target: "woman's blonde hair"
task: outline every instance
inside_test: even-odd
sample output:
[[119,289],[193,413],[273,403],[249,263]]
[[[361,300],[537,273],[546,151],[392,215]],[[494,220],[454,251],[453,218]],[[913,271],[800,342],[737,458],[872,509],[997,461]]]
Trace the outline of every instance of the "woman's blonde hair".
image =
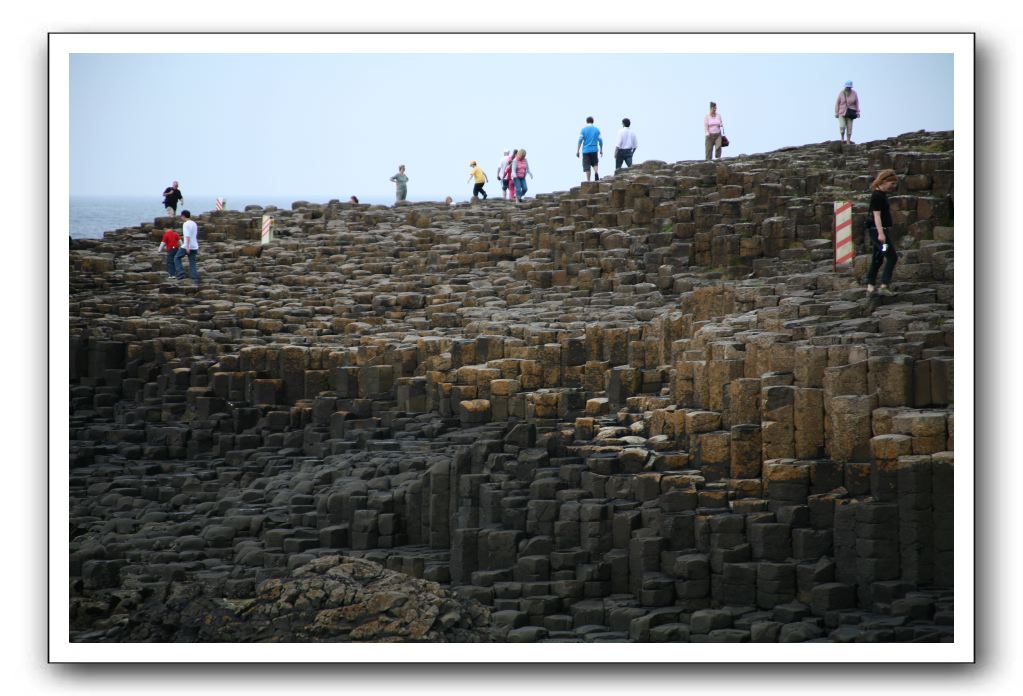
[[520,156],[525,159],[526,154],[526,150],[524,149],[519,149],[517,152],[516,156]]
[[888,180],[897,178],[897,175],[893,169],[887,169],[880,171],[871,185],[871,190],[876,190],[884,183]]

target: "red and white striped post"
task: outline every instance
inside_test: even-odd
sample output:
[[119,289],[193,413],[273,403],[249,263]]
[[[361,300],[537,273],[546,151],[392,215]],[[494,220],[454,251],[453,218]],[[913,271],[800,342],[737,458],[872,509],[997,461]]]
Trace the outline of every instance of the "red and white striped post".
[[215,202],[215,211],[223,211],[225,204],[225,199],[218,197]]
[[834,256],[833,269],[837,271],[838,266],[849,262],[853,259],[855,252],[852,239],[852,203],[848,201],[837,201],[834,203],[835,225],[833,237]]
[[262,215],[261,238],[261,244],[264,245],[269,244],[273,238],[273,218],[269,215]]

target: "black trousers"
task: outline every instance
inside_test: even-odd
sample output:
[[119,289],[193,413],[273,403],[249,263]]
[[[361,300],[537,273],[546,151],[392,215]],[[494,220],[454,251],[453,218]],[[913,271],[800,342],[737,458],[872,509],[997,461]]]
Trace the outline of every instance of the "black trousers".
[[486,199],[487,195],[484,189],[484,183],[475,183],[472,194],[475,199],[481,193],[483,194],[483,198]]
[[880,285],[886,285],[890,284],[894,268],[898,259],[891,228],[885,229],[885,241],[888,250],[882,252],[882,244],[879,240],[877,229],[873,224],[868,228],[872,244],[872,257],[867,276],[867,284],[876,285],[878,271],[881,270]]

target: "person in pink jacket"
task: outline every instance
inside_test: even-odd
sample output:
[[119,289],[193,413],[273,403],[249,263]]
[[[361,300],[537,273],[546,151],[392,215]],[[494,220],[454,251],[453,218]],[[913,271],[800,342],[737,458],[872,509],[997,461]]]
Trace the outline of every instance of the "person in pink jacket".
[[[504,181],[507,185],[509,200],[515,199],[514,174],[514,160],[519,150],[513,148],[509,157],[502,175]],[[504,184],[502,186],[504,189]]]
[[717,111],[716,103],[712,101],[709,105],[710,110],[704,119],[705,143],[705,160],[711,160],[711,154],[716,148],[716,158],[720,159],[722,150],[723,121],[720,115]]
[[515,193],[517,203],[521,201],[528,189],[526,185],[525,178],[527,174],[531,179],[533,176],[526,159],[526,151],[523,149],[519,149],[516,154],[514,159],[511,164],[510,169],[513,175]]
[[835,105],[835,117],[839,119],[840,141],[852,144],[853,120],[861,116],[861,111],[857,93],[852,89],[853,81],[846,81],[843,90],[839,92]]

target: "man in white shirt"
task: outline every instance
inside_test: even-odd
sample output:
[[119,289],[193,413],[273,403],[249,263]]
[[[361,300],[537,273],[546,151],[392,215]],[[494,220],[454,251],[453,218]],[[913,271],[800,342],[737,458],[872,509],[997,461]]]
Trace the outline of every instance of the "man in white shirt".
[[615,169],[616,171],[622,168],[623,163],[631,169],[633,155],[638,146],[638,141],[634,133],[630,130],[631,122],[629,118],[623,118],[622,123],[623,127],[618,136],[618,140],[615,149]]
[[190,274],[197,289],[200,284],[197,268],[197,256],[199,247],[197,237],[198,231],[197,224],[193,221],[189,210],[183,210],[181,216],[185,221],[182,228],[182,239],[176,259],[177,279],[185,278],[182,259],[187,255],[189,266]]

